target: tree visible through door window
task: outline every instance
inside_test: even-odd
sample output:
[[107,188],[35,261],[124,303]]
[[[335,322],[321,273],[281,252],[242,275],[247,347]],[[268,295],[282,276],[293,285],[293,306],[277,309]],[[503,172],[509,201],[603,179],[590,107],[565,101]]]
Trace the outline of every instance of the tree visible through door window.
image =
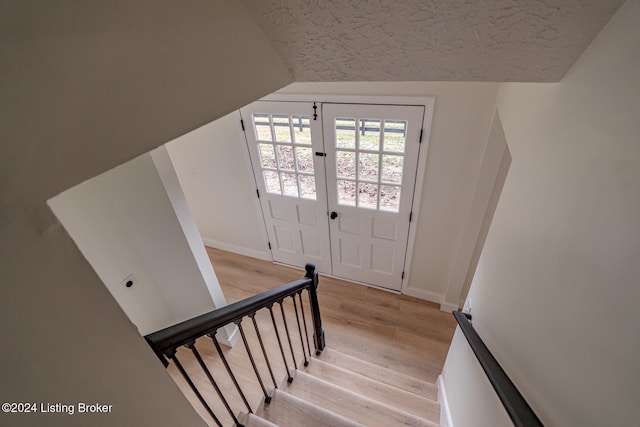
[[407,122],[403,120],[386,120],[367,118],[335,118],[336,171],[338,204],[363,208],[394,212],[399,211],[407,129]]
[[267,192],[287,196],[316,200],[316,186],[314,172],[313,154],[311,144],[310,121],[309,116],[299,115],[255,113],[251,116],[261,162],[260,167]]

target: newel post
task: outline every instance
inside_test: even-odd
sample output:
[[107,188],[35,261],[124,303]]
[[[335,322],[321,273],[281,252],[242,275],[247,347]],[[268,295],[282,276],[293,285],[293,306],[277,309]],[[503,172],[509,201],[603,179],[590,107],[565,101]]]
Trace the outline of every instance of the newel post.
[[314,328],[314,343],[316,351],[316,355],[319,355],[325,347],[325,340],[324,333],[322,326],[317,290],[319,281],[318,274],[315,270],[315,265],[311,263],[307,263],[305,267],[306,273],[304,277],[313,280],[309,290],[310,305],[311,307],[313,324]]

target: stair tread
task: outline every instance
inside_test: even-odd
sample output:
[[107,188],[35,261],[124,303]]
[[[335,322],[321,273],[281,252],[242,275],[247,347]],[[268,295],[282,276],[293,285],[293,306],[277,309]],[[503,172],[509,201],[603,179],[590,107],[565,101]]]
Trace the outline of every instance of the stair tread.
[[296,371],[293,383],[283,387],[287,393],[313,403],[356,422],[371,427],[402,426],[431,427],[438,425],[432,422],[346,389],[301,371]]
[[239,416],[238,415],[238,420],[246,427],[280,427],[271,422],[257,415],[251,413],[241,412]]
[[285,427],[293,426],[318,427],[366,427],[362,425],[322,407],[318,406],[284,391],[279,390],[275,390],[272,395],[272,401],[269,405],[262,404],[254,414],[258,417],[263,418],[274,424]]
[[321,359],[315,359],[303,372],[363,396],[380,402],[416,416],[438,423],[440,419],[440,404],[435,401],[357,373],[352,371],[326,362]]
[[321,354],[317,358],[325,362],[383,383],[434,401],[437,400],[437,387],[435,384],[368,362],[329,348],[325,348]]

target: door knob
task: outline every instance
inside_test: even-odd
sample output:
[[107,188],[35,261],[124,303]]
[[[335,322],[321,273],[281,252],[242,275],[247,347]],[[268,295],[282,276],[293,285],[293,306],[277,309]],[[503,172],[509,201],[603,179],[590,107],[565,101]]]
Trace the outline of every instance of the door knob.
[[338,214],[334,211],[330,213],[330,218],[333,220],[338,217]]

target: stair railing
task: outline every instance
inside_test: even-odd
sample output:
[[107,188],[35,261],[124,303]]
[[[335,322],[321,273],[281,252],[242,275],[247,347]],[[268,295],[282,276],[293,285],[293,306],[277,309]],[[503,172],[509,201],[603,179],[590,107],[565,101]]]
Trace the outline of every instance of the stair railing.
[[[313,264],[308,263],[305,267],[306,274],[304,278],[256,295],[145,336],[146,340],[166,368],[172,361],[207,412],[218,426],[223,426],[180,362],[176,354],[179,347],[184,346],[190,350],[236,425],[242,426],[196,347],[196,339],[206,336],[211,339],[226,370],[249,413],[253,411],[228,362],[216,337],[216,332],[225,325],[234,324],[238,327],[243,343],[267,404],[271,401],[257,366],[246,337],[242,322],[247,317],[251,319],[270,377],[276,389],[277,383],[255,317],[257,312],[264,309],[268,310],[272,322],[289,383],[293,381],[273,310],[274,303],[279,305],[289,347],[295,370],[298,365],[296,360],[283,304],[288,298],[292,298],[305,367],[309,364],[311,352],[307,329],[307,323],[301,294],[307,289],[312,320],[314,348],[317,356],[321,353],[325,346],[324,332],[322,328],[317,292],[318,284],[318,275]],[[300,316],[296,296],[300,305]],[[302,317],[303,326],[301,326],[300,317]]]
[[471,323],[471,315],[468,313],[463,313],[453,310],[453,314],[458,324],[476,357],[513,423],[515,427],[543,427],[543,425],[535,413],[482,340]]

